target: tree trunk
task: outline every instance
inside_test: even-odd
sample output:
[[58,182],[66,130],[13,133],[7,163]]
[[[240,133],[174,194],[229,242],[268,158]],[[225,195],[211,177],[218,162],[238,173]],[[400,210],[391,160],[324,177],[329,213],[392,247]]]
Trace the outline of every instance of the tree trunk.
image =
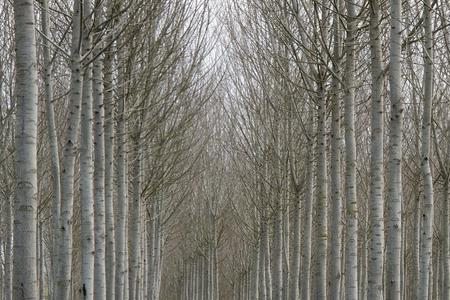
[[12,278],[13,272],[12,268],[13,268],[12,262],[13,234],[13,201],[12,194],[5,204],[6,204],[5,215],[5,221],[6,225],[5,227],[6,233],[5,250],[4,256],[5,260],[4,269],[4,300],[12,300],[13,293],[12,286]]
[[[117,206],[115,234],[116,257],[115,294],[116,300],[120,300],[124,299],[125,287],[126,282],[125,277],[127,273],[126,264],[127,257],[126,255],[127,237],[126,233],[127,225],[128,207],[127,166],[127,143],[125,110],[125,96],[123,91],[119,92],[117,124],[117,183],[118,187],[117,196]],[[120,80],[118,82],[124,83],[124,69],[122,57],[119,63],[120,66],[118,71]]]
[[[45,87],[45,99],[47,122],[47,126],[50,148],[52,185],[53,191],[52,214],[52,247],[51,272],[52,282],[56,282],[57,272],[57,260],[58,256],[57,247],[59,238],[58,233],[61,202],[61,190],[60,167],[58,145],[58,141],[55,121],[53,101],[53,88],[52,69],[50,43],[47,38],[43,38],[44,79]],[[50,37],[49,18],[49,11],[48,0],[41,0],[42,9],[41,10],[41,30],[46,37]]]
[[[94,173],[95,223],[94,227],[95,237],[95,254],[94,277],[94,300],[102,300],[106,299],[106,287],[105,242],[105,148],[104,125],[103,83],[103,58],[99,52],[98,47],[96,47],[93,52],[94,59],[93,66],[93,83],[94,117]],[[103,1],[96,0],[94,14],[95,14],[94,27],[98,29],[95,33],[95,39],[100,39],[100,27],[103,21]]]
[[[301,284],[300,289],[301,299],[310,300],[311,276],[311,254],[312,234],[312,230],[313,196],[314,192],[313,187],[313,158],[314,140],[312,136],[308,136],[306,159],[305,184],[305,196],[304,201],[305,205],[304,210],[304,235],[302,251],[303,255],[302,263]],[[312,108],[309,112],[310,118],[310,127],[312,130],[313,126],[314,114]]]
[[[93,148],[92,139],[93,104],[92,91],[92,63],[88,63],[84,68],[82,98],[80,140],[80,200],[81,222],[81,258],[82,262],[81,269],[81,290],[83,299],[88,300],[93,300],[94,294],[94,260],[95,256],[94,223],[94,198],[93,175],[93,161],[92,152]],[[83,27],[82,54],[88,62],[91,56],[87,54],[91,51],[92,43],[90,33],[92,25],[91,18],[92,9],[90,1],[83,1],[83,15],[88,17],[84,18]]]
[[61,209],[59,227],[60,234],[58,236],[60,241],[58,249],[58,254],[59,258],[58,265],[58,273],[56,281],[56,286],[55,299],[62,300],[69,300],[72,280],[71,276],[72,270],[72,239],[74,187],[74,177],[76,150],[76,146],[78,138],[78,131],[80,120],[80,114],[82,83],[81,62],[80,48],[79,47],[81,36],[81,16],[80,11],[81,5],[79,0],[75,0],[73,6],[72,33],[71,68],[71,74],[70,95],[68,125],[66,133],[63,155],[61,175]]
[[347,9],[347,37],[345,45],[346,51],[346,60],[344,85],[345,91],[344,103],[345,109],[345,168],[346,220],[346,236],[345,267],[345,298],[349,300],[358,300],[358,211],[356,195],[356,153],[355,130],[355,108],[354,73],[355,67],[354,58],[355,54],[354,45],[356,41],[355,34],[355,5],[351,0],[345,1]]
[[431,0],[425,0],[423,13],[424,19],[424,76],[423,80],[424,96],[424,105],[422,123],[421,169],[423,184],[423,194],[421,212],[422,219],[421,224],[420,254],[419,261],[419,277],[417,299],[424,300],[428,299],[428,290],[430,282],[430,273],[432,265],[433,224],[434,217],[433,196],[433,182],[430,163],[431,133],[433,89],[433,46],[431,8]]
[[388,219],[387,223],[386,264],[386,298],[390,300],[399,300],[401,293],[401,254],[402,210],[402,184],[401,175],[402,153],[402,132],[403,106],[401,96],[402,83],[401,74],[401,51],[402,15],[401,0],[391,0],[391,21],[390,54],[389,79],[390,90],[391,112],[389,136],[388,172],[387,181],[387,215]]
[[379,0],[371,0],[370,5],[370,26],[371,66],[372,88],[371,129],[371,137],[370,192],[369,211],[368,215],[369,219],[368,262],[368,285],[367,296],[368,300],[376,300],[383,299],[384,295],[383,286],[384,226],[384,154],[383,147],[384,125],[384,103],[382,95],[383,83],[382,59],[380,35],[380,13]]
[[38,298],[38,288],[36,264],[37,192],[37,116],[38,94],[36,45],[34,11],[34,3],[30,0],[14,0],[15,37],[15,48],[16,80],[15,84],[16,110],[15,148],[16,190],[14,228],[14,238],[13,299],[34,300]]
[[130,260],[129,282],[130,286],[129,291],[129,300],[136,300],[137,290],[137,285],[136,285],[140,268],[140,259],[139,255],[140,243],[140,190],[141,164],[140,141],[140,133],[139,124],[137,124],[132,139],[133,139],[132,154],[131,158],[132,166],[132,173],[131,177],[132,187],[132,200],[130,204],[130,219],[133,220],[130,227],[130,253],[129,262]]
[[[340,75],[341,44],[340,31],[340,19],[339,21],[338,11],[335,15],[334,26],[333,66],[334,75],[332,82],[332,112],[331,135],[331,155],[330,166],[331,174],[330,179],[331,205],[330,210],[331,214],[330,219],[330,245],[329,286],[329,299],[339,299],[341,292],[341,284],[342,272],[341,268],[342,260],[342,210],[341,187],[341,160],[340,156],[341,148],[341,131],[340,133],[341,121],[340,102],[341,100],[339,91],[340,87],[339,80],[335,77]],[[340,3],[337,3],[337,7],[340,8]]]
[[106,299],[115,300],[115,278],[116,268],[115,245],[114,211],[113,199],[114,157],[114,115],[113,82],[112,70],[113,56],[112,49],[110,48],[106,50],[104,62],[104,99],[103,99],[105,119],[104,120],[104,134],[105,168],[104,198],[105,200],[105,237],[106,241],[105,250],[106,293]]
[[327,242],[328,238],[327,217],[327,187],[328,177],[327,173],[326,144],[327,137],[326,126],[326,100],[324,87],[322,82],[318,82],[318,121],[317,144],[317,172],[316,176],[317,184],[316,215],[317,224],[316,231],[316,243],[317,247],[315,273],[315,291],[317,299],[326,299],[327,293],[327,288],[326,273],[327,267]]

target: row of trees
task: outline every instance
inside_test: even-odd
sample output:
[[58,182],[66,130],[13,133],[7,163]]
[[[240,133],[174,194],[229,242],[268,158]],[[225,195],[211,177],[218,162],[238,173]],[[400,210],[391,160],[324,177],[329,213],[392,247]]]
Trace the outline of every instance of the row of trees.
[[1,210],[2,214],[1,255],[1,299],[160,299],[165,249],[183,203],[193,190],[189,182],[198,176],[196,165],[205,149],[206,136],[197,136],[198,130],[204,130],[202,121],[208,109],[208,102],[216,85],[212,70],[216,67],[205,60],[211,48],[207,35],[209,31],[210,8],[205,1],[107,1],[101,0],[47,1],[21,0],[1,3],[2,22],[0,67],[1,163]]
[[0,38],[0,231],[0,299],[185,299],[206,300],[229,299],[290,300],[303,299],[450,299],[449,182],[450,167],[448,81],[450,7],[445,1],[351,0],[286,1],[251,0],[210,4],[206,1],[130,0],[15,0],[1,3]]

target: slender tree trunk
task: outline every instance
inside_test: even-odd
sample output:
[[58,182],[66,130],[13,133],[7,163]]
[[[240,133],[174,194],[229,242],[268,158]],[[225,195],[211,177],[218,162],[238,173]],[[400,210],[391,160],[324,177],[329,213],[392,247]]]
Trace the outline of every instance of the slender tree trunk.
[[[115,291],[116,300],[120,300],[124,299],[125,287],[126,282],[125,277],[127,273],[126,264],[127,257],[126,252],[127,238],[126,231],[127,227],[128,205],[127,169],[127,160],[126,156],[127,150],[126,122],[125,115],[126,111],[125,106],[125,100],[123,90],[119,95],[118,105],[117,128],[117,172],[118,176],[117,181],[118,188],[117,195],[117,215],[115,231],[116,260]],[[119,82],[123,83],[124,73],[123,61],[118,61],[121,66],[118,71],[120,79]]]
[[16,102],[15,156],[16,178],[16,190],[14,228],[14,240],[13,299],[34,300],[38,298],[38,289],[36,261],[37,195],[38,191],[37,182],[37,116],[38,94],[36,45],[34,11],[34,3],[30,0],[14,0],[15,39],[15,53],[16,73],[15,92]]
[[354,60],[355,52],[354,48],[355,38],[355,5],[351,0],[346,1],[347,13],[347,36],[345,48],[346,48],[345,85],[345,95],[344,99],[345,113],[345,148],[346,166],[345,170],[346,216],[346,240],[345,263],[345,298],[349,300],[358,300],[358,210],[356,196],[356,153],[355,130],[355,116],[354,73],[355,67]]
[[327,242],[328,238],[327,217],[327,185],[328,180],[327,175],[326,142],[327,138],[326,125],[326,102],[324,86],[322,82],[318,82],[318,121],[317,144],[317,175],[316,173],[317,182],[316,221],[317,219],[316,236],[317,247],[315,273],[315,287],[317,299],[326,299],[327,293],[327,283],[326,279],[327,261]]
[[450,235],[449,228],[450,224],[449,220],[450,216],[450,199],[449,180],[450,178],[447,173],[447,177],[445,182],[443,199],[444,199],[443,217],[442,224],[442,232],[443,238],[442,240],[443,244],[442,248],[443,254],[442,252],[443,264],[443,276],[442,281],[443,279],[442,289],[443,287],[442,296],[443,299],[450,299],[450,244],[449,237],[450,239],[449,233]]
[[396,300],[400,299],[401,293],[400,287],[402,278],[400,273],[401,265],[401,245],[402,219],[402,184],[401,175],[402,153],[402,132],[403,106],[401,96],[402,83],[401,76],[401,45],[402,41],[401,37],[402,29],[402,9],[400,0],[391,0],[391,21],[390,54],[389,79],[390,88],[391,116],[389,135],[389,148],[388,165],[387,188],[387,215],[388,219],[387,223],[386,264],[386,298],[390,300]]
[[301,247],[301,213],[300,196],[298,192],[295,195],[294,209],[293,222],[293,229],[292,254],[290,272],[290,282],[289,289],[290,287],[289,300],[297,300],[299,297],[299,289],[300,269]]
[[434,218],[433,195],[433,182],[430,163],[431,133],[433,86],[433,46],[431,8],[431,0],[424,0],[424,33],[424,77],[423,81],[424,91],[424,105],[422,123],[421,169],[422,178],[424,187],[422,202],[421,213],[422,218],[421,223],[420,255],[419,260],[419,278],[417,295],[417,299],[424,300],[428,299],[428,288],[431,281],[430,276],[430,271],[432,267],[433,222]]
[[[83,299],[89,300],[93,300],[94,294],[94,260],[95,256],[94,223],[94,205],[93,168],[93,161],[92,152],[93,148],[92,135],[93,108],[92,87],[92,64],[88,63],[84,69],[82,96],[80,148],[80,199],[81,221],[81,258],[82,262],[81,269],[81,290]],[[89,0],[83,3],[83,15],[85,16],[83,24],[83,32],[82,51],[86,60],[90,60],[91,56],[87,54],[91,51],[92,43],[90,33],[92,24],[91,19],[92,8]]]
[[[342,272],[341,268],[342,260],[342,210],[341,187],[341,161],[340,157],[341,147],[341,131],[340,133],[341,121],[340,102],[341,100],[339,90],[339,80],[335,77],[340,75],[341,39],[340,36],[340,22],[338,12],[335,14],[334,27],[333,68],[335,75],[332,81],[332,88],[333,92],[332,105],[331,140],[331,158],[330,163],[331,177],[330,186],[331,198],[330,235],[330,245],[329,286],[329,299],[339,299],[341,292],[341,284]],[[340,8],[340,3],[337,3],[337,7]]]
[[[272,300],[282,300],[282,282],[283,278],[282,265],[282,228],[282,211],[280,201],[276,199],[276,203],[274,209],[273,234],[273,241],[272,248],[273,246],[272,273],[273,271],[272,280],[273,287],[272,292]],[[276,198],[280,195],[275,195]]]
[[113,197],[114,155],[114,110],[112,65],[113,59],[112,49],[108,48],[105,54],[104,65],[104,98],[103,100],[105,117],[104,122],[105,170],[105,181],[104,185],[105,191],[104,195],[105,203],[105,237],[106,241],[105,250],[106,293],[106,299],[115,300],[115,279],[116,267],[115,244],[114,212]]
[[136,300],[137,291],[136,284],[140,267],[140,261],[139,252],[140,246],[139,242],[140,232],[140,188],[141,184],[140,182],[141,172],[140,135],[139,123],[138,123],[133,136],[132,157],[131,156],[132,167],[132,173],[131,177],[132,185],[132,200],[130,204],[130,210],[131,212],[130,217],[132,221],[130,228],[130,256],[129,258],[130,262],[129,281],[130,286],[129,291],[129,300]]
[[[301,291],[301,299],[310,300],[311,282],[311,255],[312,233],[312,213],[314,196],[313,198],[314,191],[313,188],[313,150],[314,140],[311,135],[308,138],[306,157],[305,188],[305,196],[304,201],[305,205],[304,212],[305,215],[304,220],[304,228],[303,253],[302,267],[300,293]],[[314,113],[311,108],[310,113],[310,128],[313,128]]]
[[13,201],[12,194],[7,201],[6,205],[5,216],[5,222],[6,224],[5,229],[6,233],[5,250],[4,256],[5,260],[4,269],[4,300],[13,300],[12,278],[13,272],[12,267],[12,262],[13,234]]
[[[148,225],[148,238],[147,245],[148,249],[147,253],[148,257],[148,274],[147,278],[148,282],[148,287],[147,285],[148,290],[147,295],[148,293],[149,300],[154,300],[154,283],[155,259],[154,255],[155,255],[154,249],[155,237],[155,216],[154,205],[147,210],[151,211],[150,218]],[[186,262],[186,271],[185,275],[188,277],[189,276],[188,272],[188,265]],[[188,278],[187,280],[187,288],[188,286]],[[188,290],[186,294],[189,294]]]
[[266,230],[264,224],[264,215],[261,211],[260,221],[259,222],[260,226],[259,241],[259,262],[258,260],[259,267],[259,300],[266,300],[267,296],[266,280],[265,273],[266,275],[265,266],[265,253],[264,242],[263,240],[265,236],[264,230]]
[[367,296],[368,300],[376,300],[383,299],[384,295],[383,287],[384,221],[384,164],[383,138],[384,134],[384,103],[382,95],[383,83],[383,79],[380,32],[380,13],[379,0],[371,0],[370,5],[370,28],[371,66],[372,88],[371,129],[371,137],[370,194],[369,211],[368,215],[369,219],[368,264],[368,285]]
[[68,125],[64,144],[61,174],[61,208],[58,237],[60,241],[58,249],[58,275],[56,281],[56,286],[55,299],[62,300],[69,300],[72,280],[71,276],[72,270],[72,239],[74,187],[74,177],[76,150],[76,146],[78,138],[78,131],[80,119],[80,114],[82,83],[80,46],[81,32],[81,18],[80,9],[81,5],[79,0],[74,0],[73,8],[72,31],[71,73],[70,95]]
[[[61,190],[60,167],[58,145],[58,141],[54,114],[53,97],[53,86],[51,58],[50,43],[48,39],[44,37],[43,42],[44,75],[45,91],[45,99],[47,122],[47,126],[50,148],[52,183],[53,192],[52,213],[52,247],[51,272],[52,282],[56,282],[57,266],[57,260],[58,256],[57,252],[58,238],[58,232],[61,202]],[[42,9],[41,10],[41,30],[46,37],[50,37],[49,18],[49,11],[48,0],[41,0]]]
[[[99,52],[98,47],[96,47],[93,52],[94,59],[93,66],[93,83],[94,117],[94,193],[95,223],[94,227],[95,237],[95,254],[94,277],[94,296],[95,300],[102,300],[106,299],[106,287],[105,244],[105,148],[104,125],[103,81],[103,58]],[[94,14],[95,14],[94,27],[98,29],[95,33],[95,38],[99,40],[101,34],[100,27],[103,21],[103,0],[96,0]]]

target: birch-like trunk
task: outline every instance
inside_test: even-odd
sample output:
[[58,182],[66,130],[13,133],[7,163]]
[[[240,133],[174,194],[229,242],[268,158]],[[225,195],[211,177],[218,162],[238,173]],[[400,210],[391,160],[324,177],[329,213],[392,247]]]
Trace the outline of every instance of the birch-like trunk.
[[74,0],[73,9],[72,30],[71,69],[70,98],[69,103],[68,125],[64,142],[63,156],[61,172],[61,207],[60,220],[58,229],[60,232],[58,236],[59,240],[58,255],[58,273],[56,281],[56,286],[55,299],[62,300],[69,300],[71,291],[72,255],[73,199],[74,201],[74,175],[76,151],[76,146],[78,139],[78,131],[80,120],[80,114],[82,82],[80,46],[81,32],[81,16],[80,11],[81,5],[80,0]]
[[260,215],[259,226],[260,226],[259,239],[259,259],[258,263],[259,267],[259,300],[266,300],[267,296],[266,291],[267,291],[266,287],[265,266],[265,253],[264,244],[263,240],[265,235],[264,230],[267,230],[265,229],[264,220],[264,215],[261,211]]
[[[118,184],[117,199],[117,215],[115,231],[116,258],[115,293],[116,300],[120,300],[124,299],[125,287],[125,278],[127,271],[125,262],[127,258],[126,254],[127,236],[126,234],[128,209],[127,167],[126,156],[126,122],[124,114],[125,114],[125,101],[123,93],[121,93],[121,99],[119,99],[118,109],[117,140],[117,177]],[[119,72],[123,72],[123,68],[119,68]]]
[[326,278],[327,274],[327,242],[328,238],[327,217],[327,205],[328,201],[327,194],[328,177],[327,172],[327,156],[326,151],[327,147],[326,116],[326,97],[323,82],[318,82],[318,118],[317,145],[316,180],[317,184],[316,215],[316,243],[317,247],[315,273],[315,292],[317,299],[325,299],[327,295],[327,282]]
[[383,299],[384,295],[383,286],[384,238],[384,164],[383,138],[384,134],[384,103],[382,95],[383,83],[383,75],[380,33],[380,13],[379,0],[370,0],[370,25],[369,29],[370,37],[371,59],[372,92],[371,113],[371,140],[370,189],[369,212],[368,211],[369,223],[368,258],[368,269],[367,274],[368,278],[367,295],[368,300],[376,300]]
[[12,284],[13,267],[12,263],[12,259],[13,253],[12,254],[13,240],[13,217],[14,219],[13,212],[13,199],[12,194],[7,200],[5,212],[5,219],[6,227],[5,225],[6,237],[4,255],[4,262],[5,260],[4,267],[4,300],[12,300],[13,293]]
[[35,32],[34,3],[30,0],[14,0],[15,39],[15,49],[16,80],[15,84],[16,110],[15,145],[16,190],[13,244],[14,254],[13,283],[13,299],[33,300],[38,298],[38,289],[36,262],[37,195],[38,191],[37,182],[37,117],[38,95],[36,44]]
[[[61,190],[60,167],[60,161],[58,147],[58,141],[54,114],[53,97],[53,88],[52,67],[51,58],[50,41],[46,38],[42,40],[43,46],[44,74],[45,96],[45,102],[47,121],[47,128],[49,140],[51,164],[52,188],[53,193],[52,210],[52,245],[51,274],[52,282],[56,282],[57,266],[57,260],[58,256],[57,248],[59,237],[58,227],[59,223],[61,202]],[[49,9],[48,0],[41,0],[41,30],[46,37],[50,37],[49,18]]]
[[[105,242],[105,149],[104,124],[103,86],[103,58],[97,46],[93,52],[94,59],[93,66],[93,90],[94,112],[94,194],[95,222],[94,226],[95,238],[94,288],[94,299],[98,300],[102,300],[106,299],[106,287]],[[94,14],[94,26],[96,29],[95,38],[100,40],[100,27],[103,21],[103,0],[96,0]]]
[[[301,271],[300,289],[301,299],[310,300],[311,276],[311,255],[312,233],[312,213],[314,196],[313,198],[314,191],[313,186],[313,158],[314,140],[312,136],[308,136],[306,159],[305,183],[304,210],[304,231],[302,247],[302,260],[301,265],[302,273]],[[314,114],[311,108],[309,113],[310,117],[310,128],[313,129],[313,122]]]
[[345,169],[346,223],[346,232],[345,269],[345,299],[354,300],[358,300],[358,211],[356,195],[356,153],[355,130],[355,102],[354,79],[355,61],[354,63],[355,49],[355,5],[352,0],[345,1],[347,10],[347,36],[345,44],[346,60],[344,84],[345,94],[344,100],[345,120]]
[[113,197],[113,192],[114,186],[113,184],[114,172],[114,108],[112,66],[113,68],[113,50],[110,48],[105,51],[104,66],[104,97],[103,101],[105,118],[104,121],[104,135],[105,169],[104,197],[105,205],[105,237],[106,241],[105,250],[106,293],[106,299],[115,300],[115,275],[116,267],[115,244],[114,212]]
[[289,300],[297,300],[299,297],[299,289],[300,269],[301,247],[301,206],[300,202],[301,198],[298,192],[296,192],[294,197],[295,197],[294,207],[293,222],[293,228],[292,255],[290,269]]
[[434,216],[433,197],[433,182],[430,163],[431,134],[433,86],[433,39],[431,11],[431,0],[426,0],[423,2],[424,30],[424,44],[423,48],[424,64],[424,76],[423,80],[424,98],[424,103],[422,123],[421,168],[421,172],[423,183],[423,193],[421,209],[421,230],[419,266],[419,277],[417,295],[417,299],[424,300],[430,299],[428,293],[430,282],[430,275],[432,264],[433,225]]
[[402,148],[403,106],[401,96],[402,83],[401,74],[401,53],[402,13],[401,0],[390,0],[391,8],[390,7],[391,16],[390,55],[389,76],[391,111],[389,137],[388,171],[387,182],[387,212],[386,263],[386,273],[385,284],[387,293],[386,298],[390,300],[399,300],[401,293],[401,261],[402,209],[402,182],[401,178]]
[[444,199],[443,217],[442,224],[443,245],[442,246],[443,271],[442,295],[443,299],[450,299],[450,242],[449,229],[450,221],[449,223],[450,215],[450,199],[449,180],[450,178],[447,172],[445,182],[443,199]]
[[[147,281],[148,279],[147,290],[148,300],[154,300],[154,295],[153,293],[154,289],[154,276],[155,264],[154,266],[155,260],[154,254],[155,233],[154,235],[155,229],[155,214],[154,205],[146,204],[148,205],[148,209],[151,213],[150,214],[150,219],[148,222],[148,231],[147,248],[148,272]],[[185,275],[188,276],[188,265],[186,262],[186,271]],[[186,279],[187,283],[188,285],[188,279]],[[187,285],[186,289],[189,286]],[[188,295],[188,290],[187,293]]]
[[[272,282],[273,286],[272,291],[272,300],[282,300],[282,282],[283,278],[282,261],[282,248],[283,250],[282,242],[283,244],[282,237],[283,234],[282,229],[282,212],[280,200],[276,200],[276,203],[274,209],[273,232],[273,238],[272,245],[273,249],[272,253],[273,257],[272,262]],[[276,198],[280,195],[275,195]]]
[[92,44],[90,32],[92,25],[92,5],[90,1],[83,1],[83,14],[84,18],[82,36],[82,53],[88,63],[84,67],[81,115],[80,142],[80,200],[81,222],[81,293],[84,300],[93,300],[94,294],[94,261],[95,256],[94,223],[94,198],[93,175],[94,170],[92,153],[93,147],[92,137],[93,131],[93,112],[92,65],[89,61],[92,56],[88,54],[91,50]]
[[[341,121],[340,102],[341,100],[339,91],[340,87],[339,80],[335,77],[340,75],[341,43],[340,22],[338,13],[335,13],[334,25],[333,66],[333,70],[335,74],[332,81],[332,102],[331,145],[330,170],[331,171],[330,182],[330,201],[331,199],[330,216],[330,253],[329,274],[330,278],[328,278],[329,286],[329,299],[339,299],[341,294],[341,286],[342,272],[341,268],[342,260],[342,210],[341,187],[341,159],[340,155],[341,149],[341,131],[340,133]],[[340,3],[337,3],[337,7],[340,8]]]
[[132,153],[131,157],[132,165],[131,181],[132,187],[132,197],[130,205],[130,219],[133,220],[130,225],[130,234],[129,232],[130,240],[129,275],[129,300],[136,300],[137,292],[137,281],[140,268],[140,259],[139,255],[140,243],[140,194],[141,164],[140,141],[140,132],[139,125],[138,123],[132,137]]

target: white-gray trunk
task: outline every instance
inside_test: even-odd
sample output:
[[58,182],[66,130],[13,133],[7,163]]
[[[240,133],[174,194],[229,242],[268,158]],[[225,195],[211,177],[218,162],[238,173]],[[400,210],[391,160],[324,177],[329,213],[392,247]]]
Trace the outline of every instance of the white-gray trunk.
[[450,218],[449,220],[450,215],[450,211],[449,207],[450,203],[450,199],[449,180],[450,178],[447,173],[447,178],[446,178],[443,198],[444,200],[443,216],[442,225],[443,244],[442,248],[443,270],[442,299],[449,299],[450,297],[450,238],[449,234]]
[[299,193],[295,193],[295,197],[293,219],[293,230],[292,253],[290,266],[289,299],[292,300],[297,300],[299,297],[299,289],[300,269],[301,247],[301,205],[300,203],[301,199]]
[[433,40],[431,8],[431,0],[426,0],[423,2],[424,30],[424,44],[423,48],[424,64],[423,92],[424,98],[424,103],[422,123],[421,172],[423,183],[423,189],[421,211],[421,223],[419,269],[419,278],[417,294],[417,299],[424,300],[429,299],[429,286],[432,282],[430,275],[432,264],[433,226],[434,217],[433,198],[433,182],[430,163],[431,134],[433,86]]
[[368,276],[367,295],[368,300],[378,300],[384,298],[383,281],[384,243],[384,155],[383,147],[384,127],[384,103],[382,94],[383,84],[383,76],[380,29],[380,13],[379,0],[371,0],[370,5],[370,23],[369,31],[370,35],[371,57],[372,94],[371,111],[371,134],[370,195],[368,216],[369,220],[368,260],[367,275]]
[[38,299],[38,288],[36,264],[36,246],[37,198],[38,189],[37,182],[37,117],[38,95],[36,44],[35,31],[34,4],[33,0],[14,0],[15,37],[15,55],[16,77],[15,86],[16,108],[15,142],[16,196],[14,208],[15,212],[14,225],[14,238],[13,299],[34,300]]
[[72,31],[71,70],[70,97],[69,104],[68,125],[64,142],[63,156],[61,172],[61,207],[60,220],[58,229],[60,232],[58,236],[59,240],[58,255],[58,273],[56,281],[56,286],[55,299],[62,300],[69,300],[71,292],[72,254],[73,200],[74,200],[74,181],[75,159],[77,152],[78,131],[80,120],[80,114],[82,83],[80,46],[81,30],[81,16],[80,11],[81,5],[79,0],[74,0],[73,8]]
[[[94,194],[95,222],[94,226],[95,238],[94,288],[94,300],[106,300],[106,277],[105,254],[106,243],[105,242],[105,148],[104,125],[103,81],[103,56],[99,53],[98,46],[93,51],[94,60],[93,65],[93,90],[94,112]],[[100,39],[100,27],[103,21],[103,1],[96,0],[94,14],[94,25],[97,30],[94,37],[96,39]]]
[[[154,290],[154,286],[155,254],[154,250],[155,236],[155,209],[154,205],[148,205],[148,209],[151,213],[150,214],[150,220],[148,221],[148,225],[147,254],[148,274],[147,278],[148,282],[147,286],[148,292],[147,290],[148,300],[154,300],[154,296],[153,292]],[[188,271],[186,271],[185,275],[188,276]]]
[[13,199],[12,195],[7,199],[5,213],[5,227],[6,235],[4,259],[5,262],[4,267],[4,300],[12,300],[13,293],[12,286],[12,271],[13,273],[12,266],[12,259],[13,235],[12,237],[13,231]]
[[[132,164],[131,182],[132,186],[132,197],[130,205],[130,220],[133,220],[130,225],[130,245],[129,268],[129,300],[136,300],[137,292],[137,283],[140,266],[140,258],[139,254],[140,246],[140,196],[141,163],[140,142],[140,129],[136,129],[132,137],[133,140],[131,160]],[[137,127],[139,127],[138,123]]]
[[403,108],[401,91],[402,87],[401,70],[401,46],[402,40],[401,35],[403,27],[402,24],[402,13],[401,0],[390,0],[391,21],[389,78],[391,110],[389,137],[388,170],[387,179],[387,226],[386,231],[387,235],[386,239],[386,298],[390,300],[399,300],[401,293],[401,257],[402,209],[402,186],[401,175],[402,153],[402,130]]
[[[331,133],[330,182],[330,214],[330,250],[329,275],[328,282],[329,288],[328,295],[329,299],[339,299],[341,294],[341,284],[342,272],[341,268],[342,262],[342,213],[341,178],[341,134],[340,130],[341,124],[340,88],[339,79],[335,77],[340,75],[341,43],[340,22],[338,13],[335,13],[334,28],[333,63],[333,70],[335,74],[332,81],[332,100]],[[337,7],[340,8],[340,3],[337,3]]]
[[[116,264],[115,281],[115,300],[123,300],[125,291],[128,293],[125,289],[127,271],[126,266],[127,254],[126,256],[127,236],[126,232],[127,226],[128,207],[127,166],[127,146],[126,123],[125,113],[126,113],[124,93],[122,90],[119,94],[118,102],[117,131],[117,160],[117,202],[116,207],[117,209],[115,227]],[[119,82],[123,83],[124,71],[123,61],[119,60]]]
[[[311,276],[311,255],[312,233],[312,222],[313,196],[314,192],[313,187],[313,158],[314,140],[312,136],[306,138],[308,138],[306,154],[305,189],[304,204],[304,230],[302,248],[302,258],[301,267],[302,271],[301,274],[300,287],[301,299],[310,300]],[[310,128],[313,129],[313,122],[314,114],[311,108],[309,112],[310,118]]]
[[[82,299],[89,300],[93,300],[94,294],[94,268],[95,248],[94,225],[94,198],[93,175],[94,170],[92,153],[93,147],[92,137],[93,133],[93,113],[92,64],[88,62],[84,67],[81,113],[80,144],[80,194],[81,228],[81,288]],[[92,5],[90,1],[83,1],[83,16],[85,16],[82,27],[83,29],[82,52],[87,62],[91,59],[91,55],[87,55],[91,50],[92,45],[90,32],[92,25]]]
[[[283,285],[282,280],[283,280],[282,257],[283,243],[282,234],[283,236],[282,225],[283,222],[282,217],[282,212],[280,202],[279,200],[276,200],[274,211],[273,230],[273,240],[272,245],[273,249],[272,253],[273,257],[272,262],[272,282],[273,286],[272,291],[272,300],[282,300],[282,289]],[[274,196],[278,198],[278,195]]]
[[261,213],[261,215],[259,223],[260,228],[259,237],[259,259],[258,263],[259,269],[259,300],[266,300],[267,296],[266,291],[267,291],[266,287],[265,268],[265,252],[263,238],[264,240],[265,233],[262,231],[266,230],[265,227],[263,217],[264,219],[263,213]]
[[[52,246],[51,251],[52,255],[51,262],[51,270],[50,277],[52,278],[52,282],[55,282],[57,275],[57,261],[58,257],[57,252],[57,248],[59,237],[59,230],[58,232],[60,214],[61,198],[60,164],[58,140],[54,115],[53,96],[53,87],[52,68],[50,42],[47,38],[43,38],[44,81],[45,89],[45,102],[47,121],[47,128],[49,141],[51,165],[52,187],[53,194],[52,209]],[[48,0],[41,0],[41,30],[45,37],[50,37],[49,18],[49,9]],[[56,289],[52,286],[52,290]]]
[[113,183],[114,173],[114,115],[113,82],[112,70],[113,56],[112,49],[108,48],[105,54],[104,65],[104,100],[103,98],[105,119],[104,120],[104,126],[105,176],[104,191],[105,207],[105,237],[106,241],[105,256],[106,288],[106,299],[115,300],[115,274],[116,268],[115,245],[114,209],[113,192],[114,187]]
[[327,282],[326,278],[327,274],[327,242],[328,238],[327,217],[327,205],[328,201],[327,194],[328,177],[327,172],[327,156],[326,151],[327,147],[326,116],[326,102],[324,86],[322,82],[318,82],[318,118],[317,145],[316,180],[317,184],[316,215],[316,243],[317,247],[315,263],[315,285],[314,283],[316,298],[319,299],[326,299],[327,293]]
[[347,36],[345,44],[346,58],[346,62],[344,80],[344,89],[345,95],[344,99],[345,121],[345,169],[346,223],[345,275],[345,299],[354,300],[358,300],[358,211],[356,195],[356,153],[355,130],[355,92],[354,81],[355,65],[354,61],[356,40],[355,35],[355,5],[352,0],[345,1],[347,10]]

